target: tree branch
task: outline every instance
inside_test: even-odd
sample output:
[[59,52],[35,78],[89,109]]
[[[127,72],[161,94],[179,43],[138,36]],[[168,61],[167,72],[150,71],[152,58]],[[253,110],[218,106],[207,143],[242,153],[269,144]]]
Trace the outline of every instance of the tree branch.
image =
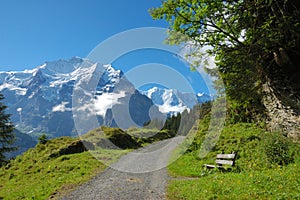
[[192,20],[188,18],[183,15],[176,9],[174,9],[175,15],[177,15],[182,18],[188,23],[196,24],[200,24],[202,26],[206,26],[211,27],[216,29],[221,33],[222,33],[228,37],[235,42],[243,46],[245,46],[244,44],[231,34],[225,31],[219,27],[214,23],[213,24],[212,20],[208,21],[210,22],[210,24],[208,23],[204,23],[200,21],[198,21]]

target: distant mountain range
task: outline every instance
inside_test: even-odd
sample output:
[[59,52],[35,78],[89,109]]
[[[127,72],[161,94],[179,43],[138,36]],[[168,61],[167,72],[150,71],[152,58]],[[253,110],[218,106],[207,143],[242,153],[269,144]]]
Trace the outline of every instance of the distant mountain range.
[[181,92],[175,89],[168,89],[162,88],[154,87],[146,91],[141,91],[141,93],[145,95],[152,100],[154,104],[158,106],[160,112],[167,114],[172,114],[180,112],[191,109],[195,104],[200,103],[206,102],[212,100],[213,96],[206,94],[199,94],[201,93],[195,94],[191,93]]
[[[173,113],[180,112],[192,108],[196,103],[200,103],[211,100],[211,96],[206,94],[197,94],[185,93],[172,89],[166,89],[154,87],[146,91],[139,91],[127,80],[122,71],[114,69],[111,65],[102,65],[97,63],[93,63],[86,59],[75,57],[68,60],[60,60],[52,62],[47,62],[31,70],[27,70],[18,72],[0,72],[0,91],[5,97],[4,103],[8,106],[7,113],[12,114],[11,118],[18,130],[33,136],[37,133],[45,133],[53,137],[77,135],[94,128],[90,121],[85,122],[90,114],[97,116],[98,124],[115,127],[116,126],[125,129],[136,125],[141,126],[152,118],[163,118]],[[83,122],[80,126],[80,131],[75,127],[76,119],[82,110],[84,110],[83,115],[81,118]],[[89,88],[92,84],[93,88]]]

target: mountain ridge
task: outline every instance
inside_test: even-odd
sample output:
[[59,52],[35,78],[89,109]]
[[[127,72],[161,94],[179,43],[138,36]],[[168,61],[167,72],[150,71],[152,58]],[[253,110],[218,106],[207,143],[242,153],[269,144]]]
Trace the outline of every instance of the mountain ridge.
[[[89,78],[91,81],[94,76],[99,76],[99,80],[96,80],[96,88],[92,91],[95,91],[92,97],[91,101],[95,103],[94,99],[100,98],[105,93],[114,93],[114,87],[123,75],[122,70],[116,70],[110,65],[101,65],[97,63],[93,63],[88,60],[77,57],[74,57],[68,60],[60,60],[51,62],[47,62],[31,70],[26,70],[19,72],[0,72],[0,91],[5,97],[4,103],[8,106],[7,112],[12,114],[11,118],[17,128],[26,133],[30,134],[34,132],[44,132],[55,137],[66,135],[68,136],[76,134],[72,113],[73,105],[72,97],[75,84],[79,85]],[[124,91],[133,85],[124,79],[122,83],[126,82]],[[98,103],[97,105],[92,105],[94,110],[101,110],[102,105]],[[107,112],[102,112],[100,117],[104,118]],[[146,119],[140,119],[148,121],[150,117],[142,116]],[[107,121],[113,121],[112,119]]]
[[188,110],[188,111],[192,108],[197,104],[207,102],[213,100],[214,97],[212,95],[204,94],[199,94],[201,93],[195,94],[187,92],[182,92],[176,89],[160,88],[156,86],[146,91],[140,91],[141,93],[145,95],[149,98],[152,99],[153,103],[159,107],[160,112],[168,114],[174,114],[178,112],[182,113],[184,110]]
[[[200,99],[199,95],[184,93],[171,89],[166,89],[156,88],[156,98],[152,95],[150,95],[151,89],[147,91],[138,91],[131,82],[127,80],[123,72],[114,68],[109,64],[104,65],[92,62],[87,59],[78,57],[74,57],[67,60],[61,59],[57,61],[46,62],[39,66],[33,69],[21,71],[0,72],[0,91],[6,98],[4,102],[8,107],[7,112],[12,114],[11,119],[20,131],[28,134],[41,133],[46,133],[53,137],[78,135],[74,121],[74,110],[79,110],[86,109],[86,115],[97,115],[99,125],[105,125],[114,127],[119,126],[125,129],[135,125],[140,126],[147,122],[153,117],[161,118],[165,119],[167,115],[188,110],[193,107],[196,103],[201,103],[211,99],[211,95],[203,95]],[[85,99],[85,104],[75,105],[77,100],[73,99],[77,89],[85,96],[79,96],[79,99]],[[82,125],[87,127],[80,132],[85,133],[89,128],[87,125]],[[129,114],[125,115],[126,109],[129,110]],[[124,116],[118,116],[121,112]],[[161,95],[157,96],[159,92]],[[123,120],[129,118],[130,120]]]

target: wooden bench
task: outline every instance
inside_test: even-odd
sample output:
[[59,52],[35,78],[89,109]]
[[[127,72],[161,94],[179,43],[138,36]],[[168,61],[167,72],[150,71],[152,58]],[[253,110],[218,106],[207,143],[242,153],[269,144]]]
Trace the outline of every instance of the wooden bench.
[[237,156],[237,153],[233,152],[230,154],[218,154],[216,157],[216,161],[214,162],[218,165],[213,165],[207,164],[203,165],[208,169],[216,168],[223,169],[224,169],[224,166],[222,165],[227,165],[234,166],[235,164],[235,160]]

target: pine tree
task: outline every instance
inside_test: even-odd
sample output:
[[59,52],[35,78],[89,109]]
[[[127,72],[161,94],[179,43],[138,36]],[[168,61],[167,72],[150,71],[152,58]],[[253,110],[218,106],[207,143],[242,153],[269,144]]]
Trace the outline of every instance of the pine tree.
[[2,94],[0,94],[0,166],[4,164],[5,164],[6,160],[5,154],[3,153],[10,152],[16,150],[16,148],[12,146],[13,141],[14,143],[15,137],[13,133],[14,127],[11,121],[10,120],[10,115],[5,113],[5,109],[8,107],[1,102],[4,98]]

